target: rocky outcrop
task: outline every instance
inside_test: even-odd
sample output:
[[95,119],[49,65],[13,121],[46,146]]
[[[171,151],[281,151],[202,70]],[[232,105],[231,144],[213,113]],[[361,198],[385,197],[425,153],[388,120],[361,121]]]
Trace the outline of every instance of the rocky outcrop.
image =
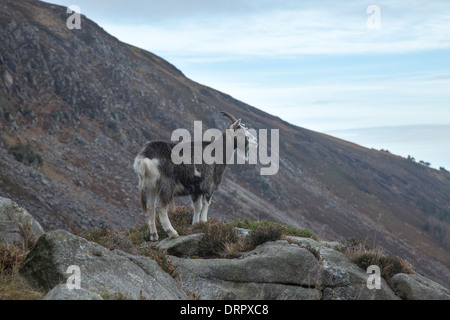
[[315,285],[319,280],[319,273],[317,260],[309,251],[296,245],[291,245],[284,242],[271,242],[261,245],[237,259],[191,259],[173,258],[174,263],[180,272],[179,278],[184,287],[197,293],[200,299],[320,299],[321,295],[320,291],[315,289]]
[[380,290],[369,290],[366,285],[368,274],[355,265],[343,254],[333,249],[326,247],[311,239],[305,238],[296,238],[297,242],[315,243],[317,257],[307,249],[296,244],[285,241],[267,242],[246,253],[242,254],[239,259],[189,259],[173,258],[175,264],[180,272],[180,279],[183,286],[189,290],[197,292],[200,299],[344,299],[399,299],[383,279]]
[[[117,249],[109,249],[63,230],[50,231],[45,234],[30,214],[12,202],[1,199],[3,212],[1,217],[14,220],[0,220],[0,240],[14,242],[14,234],[20,235],[20,223],[31,226],[35,236],[41,235],[21,266],[20,273],[33,286],[44,289],[47,293],[44,300],[96,300],[104,298],[141,299],[187,299],[192,296],[200,299],[277,300],[366,300],[371,299],[384,300],[405,299],[432,300],[441,299],[450,300],[450,290],[418,274],[396,274],[387,282],[381,278],[381,289],[371,289],[367,287],[368,274],[339,250],[342,245],[336,242],[323,242],[301,237],[287,237],[283,240],[265,242],[248,252],[244,252],[232,259],[209,259],[199,258],[199,245],[204,236],[203,232],[173,239],[165,239],[152,245],[169,253],[169,258],[177,269],[175,280],[153,260],[147,257],[128,253]],[[250,236],[249,230],[239,229],[240,237]],[[80,288],[72,288],[77,282]]]
[[[338,244],[323,243],[307,238],[289,237],[289,242],[285,240],[264,243],[234,259],[201,259],[196,256],[195,249],[204,234],[189,235],[162,241],[157,245],[181,256],[169,256],[178,272],[175,280],[162,270],[155,261],[143,256],[129,254],[119,250],[110,250],[62,230],[55,230],[43,235],[27,257],[19,272],[33,285],[50,290],[44,299],[97,299],[99,294],[130,299],[187,299],[191,294],[200,299],[216,300],[227,299],[249,300],[260,299],[297,300],[301,299],[318,300],[366,300],[370,299],[385,300],[410,299],[450,299],[450,292],[438,284],[420,275],[397,274],[388,283],[381,278],[381,289],[368,289],[367,284],[368,274],[349,260],[347,256],[331,247]],[[66,284],[71,282],[72,273],[68,272],[68,266],[79,266],[81,289],[69,289]],[[185,251],[180,250],[194,244],[188,257]]]
[[67,273],[69,266],[77,266],[80,271],[80,282],[81,288],[94,292],[107,294],[113,296],[117,294],[130,299],[187,299],[186,295],[172,277],[171,277],[160,268],[155,261],[143,256],[134,256],[119,250],[111,251],[95,243],[91,242],[62,230],[50,231],[42,236],[29,254],[21,267],[20,272],[31,284],[49,290],[60,284],[64,284],[70,281],[69,277],[73,274]]
[[[216,300],[228,299],[247,300],[370,300],[425,299],[450,299],[449,291],[435,282],[416,274],[410,275],[398,274],[391,279],[389,284],[381,278],[381,289],[368,289],[367,284],[368,274],[349,260],[344,254],[324,244],[308,238],[290,237],[289,242],[284,240],[264,243],[234,259],[201,259],[196,256],[195,246],[204,234],[189,235],[162,241],[157,245],[181,256],[169,256],[178,271],[176,281],[162,270],[155,261],[143,256],[132,255],[116,249],[110,250],[62,230],[45,233],[27,257],[20,270],[21,274],[32,284],[50,291],[44,299],[99,299],[98,294],[129,299],[186,299],[192,294],[199,299]],[[72,273],[68,272],[68,266],[79,266],[81,289],[68,289],[66,283],[71,283]],[[194,249],[190,248],[191,258],[182,249],[194,243]]]

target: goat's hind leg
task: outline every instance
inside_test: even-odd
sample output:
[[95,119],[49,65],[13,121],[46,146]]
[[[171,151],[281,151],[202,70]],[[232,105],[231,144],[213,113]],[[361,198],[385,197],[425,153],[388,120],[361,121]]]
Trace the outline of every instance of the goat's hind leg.
[[159,239],[156,226],[156,211],[155,207],[157,196],[157,192],[153,190],[147,193],[148,197],[147,196],[148,204],[147,209],[148,219],[148,223],[150,231],[150,241],[158,241]]

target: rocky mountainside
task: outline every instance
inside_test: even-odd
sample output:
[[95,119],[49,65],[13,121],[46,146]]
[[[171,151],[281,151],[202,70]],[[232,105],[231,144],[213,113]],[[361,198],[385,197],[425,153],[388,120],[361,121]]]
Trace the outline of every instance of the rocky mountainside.
[[173,130],[184,127],[192,132],[194,120],[202,120],[204,128],[224,128],[229,122],[218,113],[223,109],[240,118],[251,129],[280,129],[280,170],[273,176],[260,176],[260,165],[231,165],[210,209],[211,215],[222,219],[239,218],[266,219],[309,228],[324,239],[335,240],[351,237],[359,238],[410,261],[418,271],[449,287],[450,254],[449,249],[450,175],[445,171],[438,171],[386,152],[372,150],[319,133],[294,126],[224,94],[186,78],[180,70],[154,54],[121,42],[83,15],[82,29],[68,30],[66,8],[34,0],[14,1],[0,0],[0,196],[10,197],[32,212],[45,229],[89,228],[103,224],[118,228],[128,228],[146,219],[140,210],[137,194],[137,178],[132,169],[133,158],[147,140],[161,139],[168,140]]

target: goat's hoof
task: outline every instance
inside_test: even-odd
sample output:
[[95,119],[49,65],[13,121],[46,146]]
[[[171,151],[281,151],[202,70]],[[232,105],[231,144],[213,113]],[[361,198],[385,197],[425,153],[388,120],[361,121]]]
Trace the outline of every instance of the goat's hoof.
[[173,239],[179,237],[179,234],[177,233],[170,235],[170,238]]
[[150,235],[150,240],[151,242],[155,242],[159,240],[159,236],[155,233]]

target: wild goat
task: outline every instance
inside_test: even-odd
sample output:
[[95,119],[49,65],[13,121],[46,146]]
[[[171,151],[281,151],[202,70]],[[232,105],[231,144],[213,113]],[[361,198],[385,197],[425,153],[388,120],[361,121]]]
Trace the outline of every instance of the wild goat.
[[[190,195],[193,202],[194,212],[192,223],[194,224],[200,221],[207,221],[207,215],[213,194],[217,189],[221,181],[228,162],[226,157],[230,157],[230,152],[222,152],[224,162],[208,164],[202,162],[199,164],[195,162],[191,164],[187,163],[175,164],[172,159],[172,150],[178,143],[159,141],[149,141],[144,145],[135,159],[133,167],[139,178],[140,199],[143,211],[149,215],[150,241],[157,241],[158,237],[155,220],[157,209],[162,227],[170,237],[177,237],[178,233],[172,226],[168,216],[168,209],[173,203],[175,197]],[[232,122],[222,133],[223,150],[230,145],[234,147],[231,156],[238,147],[238,135],[244,135],[245,141],[245,156],[247,160],[249,143],[257,146],[257,139],[241,124],[241,120],[224,111],[220,113],[229,118]],[[210,143],[203,141],[200,145],[203,151]],[[229,136],[227,128],[235,134]],[[194,146],[194,142],[189,142]]]

